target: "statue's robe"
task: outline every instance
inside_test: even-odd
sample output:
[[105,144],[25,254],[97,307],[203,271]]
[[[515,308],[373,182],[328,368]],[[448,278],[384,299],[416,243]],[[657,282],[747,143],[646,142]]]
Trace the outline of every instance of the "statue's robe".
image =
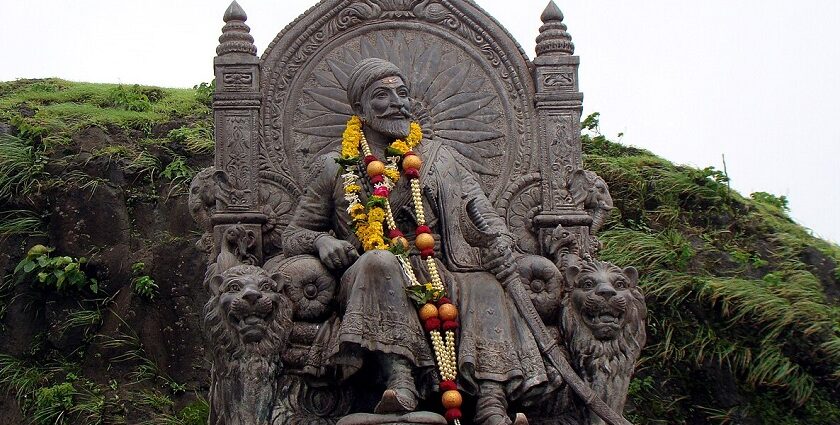
[[[458,359],[459,383],[466,392],[475,394],[480,379],[503,382],[509,399],[531,399],[522,396],[543,393],[557,381],[556,371],[545,364],[532,334],[496,278],[481,266],[480,251],[467,243],[459,225],[459,216],[466,202],[473,198],[493,233],[508,234],[504,222],[495,211],[472,173],[459,163],[456,152],[434,140],[422,142],[418,152],[424,163],[421,169],[424,215],[435,237],[438,267],[450,297],[459,308]],[[339,314],[322,327],[308,358],[308,370],[316,374],[335,372],[348,377],[361,367],[364,351],[400,354],[419,370],[433,371],[434,356],[413,304],[404,290],[408,283],[395,256],[387,251],[372,251],[365,253],[342,274],[339,293]],[[314,244],[316,238],[331,230],[337,238],[349,241],[361,252],[361,245],[351,228],[341,175],[343,168],[336,163],[337,154],[324,156],[317,175],[305,192],[284,235],[283,245],[286,255],[317,254]],[[416,226],[408,178],[402,177],[391,193],[390,201],[395,220],[403,233],[412,241]],[[426,268],[415,248],[409,256],[420,283],[431,281]],[[367,194],[371,188],[366,177],[361,179]]]

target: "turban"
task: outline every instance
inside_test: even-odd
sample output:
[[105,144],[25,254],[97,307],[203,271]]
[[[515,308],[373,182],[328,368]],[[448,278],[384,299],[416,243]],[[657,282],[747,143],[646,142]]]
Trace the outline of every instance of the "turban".
[[348,101],[352,109],[356,103],[360,102],[363,92],[375,82],[387,77],[393,76],[397,76],[401,78],[405,81],[403,74],[397,66],[390,62],[379,58],[369,58],[361,61],[355,66],[349,77],[346,85]]

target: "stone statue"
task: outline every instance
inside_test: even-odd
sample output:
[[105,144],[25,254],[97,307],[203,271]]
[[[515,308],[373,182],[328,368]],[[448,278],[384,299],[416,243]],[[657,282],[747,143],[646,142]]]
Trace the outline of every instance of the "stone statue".
[[[390,204],[398,229],[408,241],[427,235],[437,235],[435,261],[455,305],[459,307],[460,331],[457,372],[463,391],[478,397],[475,424],[510,424],[506,403],[546,392],[557,385],[556,372],[546,368],[533,337],[504,293],[498,279],[514,272],[512,238],[471,173],[458,163],[452,151],[438,141],[428,140],[418,144],[415,157],[422,158],[421,196],[427,230],[422,233],[416,230],[421,225],[412,207],[412,192],[408,177],[399,179],[390,196]],[[350,204],[343,185],[345,181],[336,153],[323,161],[321,171],[303,195],[284,236],[287,255],[317,254],[326,266],[342,274],[339,301],[341,314],[330,327],[324,327],[316,346],[325,351],[309,356],[323,363],[312,365],[318,368],[340,368],[343,377],[358,370],[365,351],[374,353],[384,368],[388,388],[374,410],[378,413],[406,412],[416,409],[418,394],[411,370],[434,368],[433,354],[406,288],[411,285],[411,279],[405,276],[400,260],[390,251],[382,249],[366,251],[359,257],[363,245],[351,228]],[[402,72],[394,65],[382,59],[371,58],[361,61],[350,76],[348,83],[348,101],[361,119],[364,135],[374,156],[383,157],[393,140],[408,138],[410,127],[408,90]],[[467,243],[457,220],[467,202],[475,203],[482,217],[499,236],[477,256]],[[418,273],[417,282],[428,282],[433,279],[419,250],[409,251],[406,259]],[[359,193],[364,204],[375,191],[370,186]],[[356,167],[359,174],[366,173],[361,164]]]
[[[632,267],[621,269],[609,263],[595,261],[584,265],[582,269],[571,265],[566,271],[566,280],[573,288],[570,295],[564,300],[561,329],[575,363],[576,370],[591,386],[597,395],[619,413],[623,409],[631,375],[646,339],[645,326],[647,311],[643,297],[638,289],[638,272]],[[603,424],[599,418],[590,416],[590,424]]]
[[533,62],[502,27],[470,0],[323,0],[285,28],[258,59],[243,9],[234,1],[227,10],[215,60],[216,88],[213,101],[216,145],[214,166],[198,174],[190,189],[190,211],[205,230],[201,245],[208,257],[206,328],[212,348],[211,425],[416,425],[521,424],[628,424],[621,415],[634,365],[645,342],[645,308],[636,270],[598,261],[598,234],[614,205],[604,179],[582,168],[580,137],[582,98],[578,85],[578,63],[562,12],[550,1],[543,14]]
[[207,284],[212,296],[205,307],[205,326],[212,344],[213,372],[210,392],[211,414],[209,424],[214,425],[269,425],[277,389],[277,375],[281,366],[279,356],[287,342],[288,333],[291,328],[291,305],[276,282],[261,268],[249,265],[237,265],[219,273],[214,268],[209,271]]

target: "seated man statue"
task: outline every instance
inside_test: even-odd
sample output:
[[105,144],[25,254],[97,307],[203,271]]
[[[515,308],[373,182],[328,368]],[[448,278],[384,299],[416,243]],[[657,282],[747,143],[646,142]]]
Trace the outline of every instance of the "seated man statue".
[[[414,411],[420,398],[439,388],[450,395],[444,398],[447,420],[460,417],[460,391],[477,397],[475,423],[484,425],[511,424],[506,405],[511,400],[525,402],[556,387],[559,380],[556,370],[545,363],[532,334],[499,282],[515,270],[509,233],[472,173],[463,166],[455,151],[435,140],[423,140],[419,124],[411,122],[409,89],[401,71],[390,62],[374,58],[360,61],[347,81],[347,98],[355,114],[348,122],[341,149],[315,164],[315,178],[301,198],[283,239],[286,255],[313,254],[340,277],[339,314],[320,330],[310,354],[307,372],[318,375],[330,373],[346,379],[361,368],[363,359],[374,359],[385,375],[387,387],[374,411],[379,414]],[[482,225],[498,236],[484,249],[469,246],[459,222],[467,205],[481,217]]]

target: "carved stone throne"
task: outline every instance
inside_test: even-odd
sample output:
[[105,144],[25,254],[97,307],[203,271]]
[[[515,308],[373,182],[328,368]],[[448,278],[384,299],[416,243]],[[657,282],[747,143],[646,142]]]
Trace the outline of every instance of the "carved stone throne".
[[[242,264],[261,266],[278,284],[276,291],[294,307],[275,313],[288,323],[276,354],[280,366],[263,384],[243,376],[243,382],[223,383],[227,373],[215,364],[211,389],[211,423],[332,424],[347,414],[364,410],[378,395],[363,383],[347,384],[309,379],[301,372],[317,330],[335,311],[336,278],[313,256],[284,257],[281,234],[323,154],[337,149],[350,112],[344,85],[353,66],[363,58],[377,57],[389,60],[405,72],[413,99],[412,112],[423,128],[425,138],[437,138],[457,151],[462,162],[475,173],[485,192],[516,237],[519,270],[534,305],[548,329],[562,342],[570,336],[558,326],[578,269],[593,261],[599,245],[593,234],[601,226],[613,203],[602,179],[581,168],[580,122],[583,96],[578,87],[578,59],[559,8],[551,2],[543,13],[535,60],[531,62],[507,31],[471,0],[323,0],[281,31],[258,59],[244,12],[235,1],[227,10],[215,61],[216,90],[213,102],[216,141],[215,166],[201,172],[192,183],[190,203],[194,216],[208,231],[202,242],[209,257],[208,285],[215,296],[207,306],[208,316],[215,315],[222,273]],[[551,402],[527,412],[530,423],[588,423],[589,415],[566,389],[551,397]],[[262,386],[252,400],[271,414],[233,417],[223,412],[248,399],[231,400],[223,395],[231,384],[247,394],[247,385]],[[604,390],[590,380],[596,392],[620,413],[632,369],[615,389]],[[216,345],[214,363],[227,354]],[[224,332],[208,323],[208,332]]]

